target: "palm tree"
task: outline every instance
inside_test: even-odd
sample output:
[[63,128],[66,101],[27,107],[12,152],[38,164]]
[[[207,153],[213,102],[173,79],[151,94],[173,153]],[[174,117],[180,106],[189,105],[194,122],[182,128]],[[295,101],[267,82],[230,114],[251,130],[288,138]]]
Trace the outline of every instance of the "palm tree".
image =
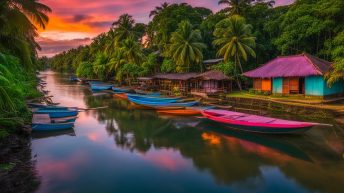
[[120,48],[123,41],[131,37],[137,40],[140,40],[143,33],[144,33],[146,25],[139,23],[135,24],[135,20],[133,19],[131,15],[125,14],[124,14],[120,16],[118,20],[114,22],[112,28],[109,32],[108,34],[108,38],[109,42],[107,43],[106,50],[110,53],[112,53],[116,48]]
[[178,72],[186,72],[190,70],[192,64],[199,64],[202,62],[203,58],[202,50],[206,48],[205,44],[201,42],[202,39],[200,30],[193,30],[192,24],[188,21],[182,21],[178,26],[177,32],[173,32],[170,40],[171,44],[169,46],[167,55],[169,55],[176,64]]
[[[251,33],[252,26],[246,23],[244,18],[238,15],[233,15],[229,19],[225,19],[219,22],[216,26],[214,33],[216,39],[212,42],[216,46],[221,46],[217,53],[218,56],[223,56],[226,63],[231,59],[233,59],[235,63],[236,68],[235,69],[239,68],[241,73],[243,73],[243,69],[240,60],[242,59],[247,62],[249,56],[256,57],[255,51],[253,49],[255,46],[255,37],[252,36]],[[238,84],[240,89],[242,85]]]
[[241,14],[242,10],[244,6],[250,4],[250,3],[255,0],[219,0],[218,4],[220,5],[224,5],[229,6],[225,9],[232,15],[237,14]]
[[155,16],[162,12],[162,11],[168,7],[169,7],[169,3],[165,2],[159,7],[160,6],[155,7],[155,9],[151,11],[149,17]]
[[32,65],[31,57],[36,54],[36,49],[40,48],[38,44],[36,43],[34,38],[38,35],[37,30],[36,25],[44,29],[49,19],[46,14],[52,11],[47,5],[40,3],[36,0],[29,0],[25,1],[21,0],[8,0],[6,1],[0,1],[0,48],[5,49],[11,53],[20,57],[23,63],[28,65]]
[[134,64],[139,65],[143,62],[145,56],[144,55],[142,51],[141,46],[137,40],[133,37],[131,36],[122,42],[122,45],[120,49],[120,53],[121,53],[126,63],[130,63]]

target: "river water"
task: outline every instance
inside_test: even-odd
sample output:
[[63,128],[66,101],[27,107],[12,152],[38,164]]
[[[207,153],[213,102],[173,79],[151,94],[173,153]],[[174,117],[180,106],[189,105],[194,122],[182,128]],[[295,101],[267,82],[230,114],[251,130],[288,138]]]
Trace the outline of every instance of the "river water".
[[82,108],[109,106],[109,108],[80,112],[74,128],[66,131],[47,133],[34,133],[32,141],[32,156],[35,161],[36,170],[41,182],[37,193],[107,193],[146,192],[153,193],[192,192],[275,193],[299,193],[317,192],[328,193],[340,193],[344,192],[343,182],[344,178],[344,131],[340,126],[314,128],[303,135],[293,136],[280,136],[256,135],[231,130],[221,125],[202,119],[182,117],[171,117],[159,115],[155,111],[139,110],[134,109],[125,101],[114,98],[109,94],[103,93],[92,93],[87,86],[69,82],[68,76],[47,71],[43,75],[54,101],[66,106],[74,106]]

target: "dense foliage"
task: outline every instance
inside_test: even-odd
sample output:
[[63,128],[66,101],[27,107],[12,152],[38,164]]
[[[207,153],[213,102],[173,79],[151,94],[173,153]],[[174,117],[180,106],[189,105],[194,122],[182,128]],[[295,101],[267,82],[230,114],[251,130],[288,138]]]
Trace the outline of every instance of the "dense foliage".
[[0,138],[5,136],[20,124],[21,124],[28,118],[29,112],[26,107],[25,99],[40,96],[36,88],[37,80],[34,73],[37,68],[38,63],[43,64],[44,62],[44,58],[38,62],[36,56],[37,55],[36,50],[39,49],[39,45],[35,42],[35,38],[38,34],[37,31],[37,27],[45,28],[48,21],[48,17],[46,14],[51,11],[50,8],[36,0],[2,0],[0,3]]
[[[85,69],[79,65],[87,65],[88,70],[90,65],[95,65],[100,52],[106,55],[107,59],[103,65],[94,68],[94,72],[89,71],[83,76],[110,79],[124,80],[123,69],[131,70],[128,66],[135,65],[142,71],[138,73],[134,72],[134,76],[141,76],[150,75],[157,72],[175,72],[204,71],[202,60],[220,57],[224,57],[227,64],[234,64],[233,75],[237,77],[243,72],[257,67],[271,59],[279,55],[299,54],[305,52],[335,62],[331,72],[327,73],[328,83],[331,84],[343,78],[343,67],[344,49],[343,45],[344,23],[342,15],[344,11],[344,1],[338,0],[296,0],[293,4],[286,6],[274,7],[274,0],[220,0],[219,4],[225,5],[224,9],[216,13],[206,8],[190,6],[186,3],[176,4],[165,3],[153,9],[150,13],[151,20],[147,25],[138,23],[129,15],[122,15],[114,24],[110,31],[99,35],[90,45],[81,47],[64,52],[54,57],[51,61],[51,67],[57,70],[75,72],[78,68]],[[106,69],[107,75],[97,73],[98,67]]]

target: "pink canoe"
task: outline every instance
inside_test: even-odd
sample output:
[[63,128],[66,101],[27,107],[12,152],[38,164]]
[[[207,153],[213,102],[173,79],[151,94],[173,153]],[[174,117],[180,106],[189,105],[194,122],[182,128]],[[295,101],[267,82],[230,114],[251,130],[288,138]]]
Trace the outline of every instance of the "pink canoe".
[[323,125],[323,124],[307,122],[292,121],[286,120],[267,117],[248,114],[243,113],[224,110],[219,110],[211,109],[202,111],[203,116],[207,118],[217,122],[224,123],[238,129],[251,132],[264,133],[284,134],[285,133],[300,133],[305,131],[316,125]]

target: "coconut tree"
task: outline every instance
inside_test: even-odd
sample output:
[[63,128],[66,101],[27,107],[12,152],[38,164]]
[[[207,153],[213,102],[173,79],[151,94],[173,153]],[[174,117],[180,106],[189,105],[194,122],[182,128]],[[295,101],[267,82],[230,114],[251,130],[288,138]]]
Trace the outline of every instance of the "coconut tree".
[[[221,21],[217,24],[215,28],[214,35],[216,39],[212,42],[215,46],[219,46],[220,48],[217,53],[218,56],[224,57],[225,62],[228,62],[230,60],[234,60],[235,66],[235,70],[238,74],[237,68],[239,68],[241,73],[243,73],[243,68],[241,62],[241,60],[247,61],[249,56],[256,57],[255,51],[253,49],[255,46],[255,37],[252,36],[251,32],[252,26],[246,23],[244,18],[238,15],[233,15],[229,19],[225,19]],[[241,85],[238,80],[238,85],[241,90]]]
[[0,1],[0,49],[5,49],[13,54],[19,56],[24,64],[31,65],[31,56],[35,54],[35,49],[39,49],[39,45],[36,43],[34,38],[38,35],[36,26],[40,27],[44,29],[49,20],[46,14],[52,11],[47,5],[40,3],[36,0],[25,1],[21,0],[8,0],[6,1]]
[[242,14],[242,10],[245,6],[250,4],[250,3],[255,0],[219,0],[218,4],[228,6],[224,9],[227,11],[232,15],[238,14]]
[[172,33],[169,46],[168,45],[168,50],[167,55],[170,56],[177,66],[177,72],[187,72],[191,69],[191,65],[195,64],[199,64],[202,62],[203,58],[202,50],[206,48],[205,44],[201,42],[202,39],[200,30],[194,30],[193,27],[189,21],[183,21],[178,25],[178,29]]
[[165,2],[160,6],[155,7],[155,9],[151,11],[149,17],[155,16],[162,12],[162,11],[168,7],[169,7],[169,3]]
[[120,49],[120,54],[121,52],[123,59],[127,62],[125,63],[130,63],[138,65],[140,65],[143,61],[145,57],[145,56],[143,53],[142,48],[140,44],[135,38],[131,36],[122,42],[122,45]]

